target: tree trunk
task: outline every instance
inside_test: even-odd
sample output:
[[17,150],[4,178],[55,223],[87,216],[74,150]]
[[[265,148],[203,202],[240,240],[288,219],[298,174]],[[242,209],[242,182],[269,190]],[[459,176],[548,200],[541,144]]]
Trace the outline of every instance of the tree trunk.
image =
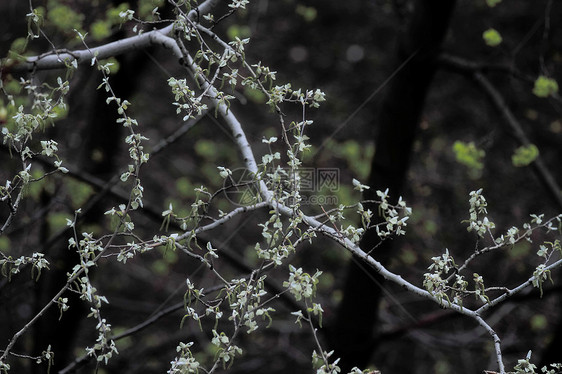
[[[408,26],[399,38],[395,65],[398,72],[390,83],[378,115],[375,155],[372,164],[368,184],[371,188],[365,194],[365,199],[375,199],[377,190],[384,190],[388,187],[391,198],[396,200],[402,192],[414,140],[427,93],[435,71],[435,62],[448,27],[454,5],[454,0],[418,0]],[[333,328],[329,331],[332,347],[336,352],[335,357],[341,357],[340,366],[345,373],[355,366],[362,368],[368,365],[370,357],[376,348],[375,334],[379,303],[384,279],[357,259],[353,259],[349,265],[347,278],[344,287],[344,296],[339,308]],[[391,257],[393,241],[387,240],[373,252],[373,256],[385,265]],[[361,247],[367,252],[380,241],[375,231],[369,230],[361,241]],[[378,211],[371,206],[371,211]]]

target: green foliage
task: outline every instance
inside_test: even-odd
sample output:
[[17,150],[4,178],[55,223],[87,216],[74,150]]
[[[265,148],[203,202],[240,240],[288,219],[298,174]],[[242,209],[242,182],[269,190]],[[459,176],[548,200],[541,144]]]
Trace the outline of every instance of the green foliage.
[[26,50],[28,41],[27,38],[16,38],[12,43],[10,47],[10,53],[13,53],[17,55],[22,55],[25,51]]
[[125,12],[130,9],[130,5],[128,3],[124,2],[125,3],[121,3],[116,7],[109,7],[109,8],[106,12],[106,18],[107,22],[112,25],[116,25],[120,24],[123,20],[119,13],[121,13]]
[[547,317],[543,314],[535,314],[530,320],[529,322],[531,329],[536,330],[543,330],[547,328],[549,323]]
[[220,147],[214,141],[205,139],[202,139],[197,141],[195,145],[195,152],[206,160],[212,162],[216,161],[219,156],[219,152]]
[[70,178],[65,180],[71,202],[74,209],[78,209],[85,204],[88,199],[94,194],[94,190],[92,186],[84,182],[79,181],[75,179]]
[[246,86],[244,88],[244,96],[249,100],[257,104],[264,104],[267,100],[267,96],[260,90],[254,89],[250,87]]
[[477,148],[474,142],[469,142],[455,141],[452,148],[456,158],[456,161],[466,166],[469,170],[471,177],[478,177],[480,173],[484,166],[483,161],[485,155],[485,151],[481,149]]
[[98,20],[91,24],[90,29],[90,34],[94,40],[99,41],[103,40],[111,35],[111,30],[112,24],[106,20]]
[[108,58],[108,59],[100,61],[101,64],[103,64],[108,67],[108,74],[115,74],[119,71],[120,67],[120,64],[118,60],[114,57],[113,57]]
[[490,7],[494,7],[498,4],[501,3],[502,0],[486,0],[486,4]]
[[401,261],[405,264],[409,266],[411,266],[415,265],[418,261],[419,257],[416,251],[410,248],[406,248],[401,252],[400,257]]
[[0,236],[0,250],[2,253],[9,254],[10,252],[11,242],[9,238],[5,236]]
[[[122,3],[115,7],[111,6],[106,10],[105,14],[105,18],[94,20],[96,21],[92,22],[89,28],[89,34],[93,39],[97,41],[101,41],[109,37],[113,33],[114,27],[121,24],[123,20],[120,14],[127,11],[129,8],[129,3]],[[140,6],[143,10],[147,6],[151,6],[151,3],[144,1]],[[152,11],[153,7],[149,10]]]
[[541,98],[545,98],[554,94],[558,92],[558,83],[554,79],[541,75],[536,79],[534,83],[533,94]]
[[195,187],[187,177],[181,177],[176,180],[176,190],[178,191],[179,195],[183,197],[187,197],[191,198],[195,197],[195,193],[194,191]]
[[307,22],[311,22],[315,20],[317,16],[317,10],[315,7],[302,5],[303,4],[298,4],[296,7],[295,12],[300,16]]
[[519,242],[515,244],[514,244],[510,250],[509,255],[514,261],[519,262],[517,261],[522,261],[526,258],[532,253],[532,247],[530,243],[528,242]]
[[152,262],[151,267],[152,271],[159,275],[164,276],[169,275],[171,266],[177,263],[179,258],[177,252],[171,248],[160,247],[159,250],[163,257]]
[[79,31],[83,29],[84,15],[73,10],[70,6],[59,3],[57,0],[50,0],[48,4],[47,18],[55,27],[61,31],[69,34],[74,33],[74,29]]
[[530,164],[537,159],[539,155],[539,151],[536,145],[532,144],[527,145],[518,147],[512,156],[512,164],[516,167],[521,167],[526,166]]
[[67,226],[67,222],[73,218],[70,214],[63,212],[54,212],[56,213],[51,213],[47,218],[47,220],[52,231],[52,232],[56,232],[59,231]]
[[53,107],[52,112],[53,110],[53,120],[56,121],[67,118],[68,112],[68,107],[65,103],[61,103]]
[[[5,82],[3,82],[3,88],[6,92],[7,93],[13,95],[17,95],[21,93],[22,91],[22,87],[20,83],[13,79],[9,79]],[[13,108],[16,105],[12,105]],[[12,110],[15,112],[15,109]],[[9,105],[8,108],[10,107]]]
[[229,26],[227,30],[227,35],[230,40],[236,40],[236,38],[242,39],[247,38],[251,36],[251,31],[249,27],[250,26],[244,25],[234,24],[230,26]]
[[318,152],[314,146],[309,154],[305,154],[303,158],[306,162],[313,157],[312,156],[319,158],[322,160],[327,158],[344,160],[346,166],[354,175],[363,180],[368,178],[370,167],[370,163],[369,162],[373,156],[375,151],[373,143],[367,143],[352,139],[348,139],[344,141],[340,142],[333,139],[329,139],[321,150],[319,155],[317,155]]
[[165,2],[165,0],[140,0],[138,6],[138,12],[141,19],[148,19],[152,18],[152,13],[155,8],[158,8],[164,6]]
[[495,47],[502,43],[502,37],[498,31],[492,28],[491,28],[484,31],[482,36],[486,44],[487,45],[491,47]]
[[37,181],[33,183],[30,183],[27,187],[25,191],[26,195],[33,199],[35,201],[39,203],[42,192],[45,191],[52,193],[54,190],[54,183],[46,178],[42,178],[44,174],[44,172],[40,167],[31,171],[31,176],[33,180]]

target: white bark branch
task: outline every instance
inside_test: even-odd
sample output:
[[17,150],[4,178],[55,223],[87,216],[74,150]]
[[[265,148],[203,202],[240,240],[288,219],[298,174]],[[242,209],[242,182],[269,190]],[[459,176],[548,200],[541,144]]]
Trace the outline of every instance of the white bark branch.
[[[61,52],[53,51],[49,54],[30,57],[21,62],[12,62],[3,67],[4,72],[11,73],[20,73],[41,70],[59,69],[64,68],[75,61],[79,64],[90,63],[93,58],[104,59],[126,53],[135,50],[140,50],[152,46],[159,45],[172,50],[176,57],[181,58],[182,55],[177,45],[172,38],[167,37],[173,30],[173,23],[163,28],[113,42],[96,47],[73,51],[65,51]],[[206,0],[196,10],[194,9],[189,12],[188,17],[191,21],[195,21],[199,15],[207,14],[220,0]]]
[[[187,55],[182,57],[187,59],[186,63],[191,70],[194,77],[199,80],[202,89],[208,93],[211,99],[218,110],[218,112],[230,128],[235,141],[239,149],[242,154],[243,160],[247,170],[254,174],[258,174],[258,168],[252,148],[246,137],[246,136],[241,124],[236,117],[224,102],[219,99],[218,91],[213,86],[208,83],[206,79],[197,73],[197,68],[191,56]],[[264,181],[260,179],[259,184],[259,188],[262,198],[267,202],[271,202],[273,198],[273,194],[267,187]]]
[[[489,333],[493,339],[496,351],[496,358],[501,374],[505,373],[501,350],[500,339],[493,329],[483,320],[478,312],[469,309],[453,303],[444,303],[440,301],[428,291],[420,288],[405,280],[400,276],[391,272],[349,239],[343,237],[334,229],[325,225],[312,217],[302,215],[303,221],[310,227],[325,234],[339,243],[352,253],[365,261],[386,279],[400,286],[413,293],[437,303],[441,306],[448,308],[473,319]],[[240,151],[247,169],[253,173],[258,173],[258,168],[252,148],[239,121],[225,103],[219,100],[217,91],[204,77],[196,74],[197,68],[191,57],[187,54],[187,64],[202,85],[202,89],[208,92],[222,117],[230,128]],[[294,217],[297,212],[273,199],[273,194],[267,187],[264,181],[260,181],[260,192],[263,198],[272,208],[284,215]]]

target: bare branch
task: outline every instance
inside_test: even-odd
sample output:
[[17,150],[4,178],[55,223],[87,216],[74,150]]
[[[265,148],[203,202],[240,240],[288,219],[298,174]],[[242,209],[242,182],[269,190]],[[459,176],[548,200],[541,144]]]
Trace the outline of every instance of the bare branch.
[[[481,65],[456,57],[442,56],[440,60],[444,66],[460,73],[468,76],[475,80],[483,91],[489,96],[494,106],[500,113],[511,130],[512,134],[519,144],[523,145],[527,145],[531,144],[521,125],[507,104],[503,96],[487,78],[481,70]],[[560,209],[562,209],[562,189],[557,183],[551,172],[548,169],[539,155],[530,165],[549,193]]]

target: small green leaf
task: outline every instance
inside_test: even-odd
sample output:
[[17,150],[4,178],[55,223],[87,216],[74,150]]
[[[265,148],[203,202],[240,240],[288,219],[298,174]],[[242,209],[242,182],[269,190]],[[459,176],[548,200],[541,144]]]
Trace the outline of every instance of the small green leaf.
[[11,244],[10,239],[5,236],[1,236],[0,239],[0,252],[1,250],[4,254],[8,254],[10,252]]
[[548,321],[544,314],[537,314],[533,316],[532,316],[530,320],[530,325],[532,330],[536,331],[539,330],[543,330],[548,327]]
[[534,85],[533,92],[536,96],[545,98],[555,93],[557,93],[559,88],[557,82],[553,79],[540,75],[536,80]]
[[[215,142],[210,140],[202,139],[197,141],[195,145],[195,150],[198,155],[202,157],[206,160],[213,161],[217,159],[217,149],[219,148]],[[214,173],[215,168],[212,173]]]
[[[114,57],[110,57],[110,58],[100,61],[101,64],[107,66],[108,70],[109,70],[109,74],[115,74],[119,71],[120,65],[119,61]],[[124,103],[123,108],[123,109],[127,109],[126,105]]]
[[501,3],[502,0],[486,0],[486,4],[490,7],[494,7],[498,4]]
[[59,104],[53,107],[53,114],[55,119],[58,120],[66,118],[68,113],[68,107],[64,106]]
[[267,97],[262,91],[245,86],[244,89],[244,96],[254,103],[261,104],[265,103],[267,101]]
[[251,31],[249,27],[245,25],[242,25],[234,24],[227,28],[227,35],[230,40],[235,40],[237,36],[240,40],[241,39],[247,38],[251,36]]
[[67,220],[72,220],[73,216],[67,213],[63,212],[54,212],[56,213],[52,213],[47,216],[47,221],[51,227],[52,231],[56,231],[67,228]]
[[453,151],[455,155],[457,162],[461,163],[471,169],[476,170],[482,170],[484,165],[482,161],[485,155],[485,151],[477,148],[473,142],[466,143],[461,141],[456,141],[453,146]]
[[93,38],[94,40],[99,41],[103,40],[111,35],[111,23],[108,21],[103,20],[99,20],[95,22],[90,26],[90,34]]
[[27,47],[28,38],[18,38],[13,41],[10,47],[10,52],[16,53],[16,54],[20,55],[24,53]]
[[512,162],[515,167],[521,167],[526,166],[533,162],[537,158],[539,154],[538,148],[533,144],[528,144],[528,145],[517,148],[512,156]]
[[118,15],[122,12],[126,12],[130,7],[131,6],[127,3],[120,3],[116,8],[110,7],[106,12],[106,17],[108,22],[113,25],[117,25],[121,23],[122,21],[121,17]]
[[195,196],[194,189],[195,187],[190,180],[186,177],[180,177],[180,178],[176,180],[176,184],[175,186],[178,193],[181,197],[193,197]]
[[139,16],[143,19],[151,19],[152,17],[152,12],[154,8],[156,8],[164,6],[165,1],[161,0],[141,0],[139,1],[138,10]]
[[317,15],[317,9],[313,7],[309,7],[299,4],[296,8],[295,12],[302,17],[307,22],[311,22],[316,19]]
[[78,30],[82,30],[82,24],[85,17],[84,15],[76,12],[68,6],[64,5],[58,5],[58,4],[48,10],[48,16],[49,19],[60,31],[65,32],[73,32],[74,29]]
[[483,32],[483,38],[486,44],[491,47],[495,47],[502,43],[502,38],[498,31],[494,29],[491,28]]

